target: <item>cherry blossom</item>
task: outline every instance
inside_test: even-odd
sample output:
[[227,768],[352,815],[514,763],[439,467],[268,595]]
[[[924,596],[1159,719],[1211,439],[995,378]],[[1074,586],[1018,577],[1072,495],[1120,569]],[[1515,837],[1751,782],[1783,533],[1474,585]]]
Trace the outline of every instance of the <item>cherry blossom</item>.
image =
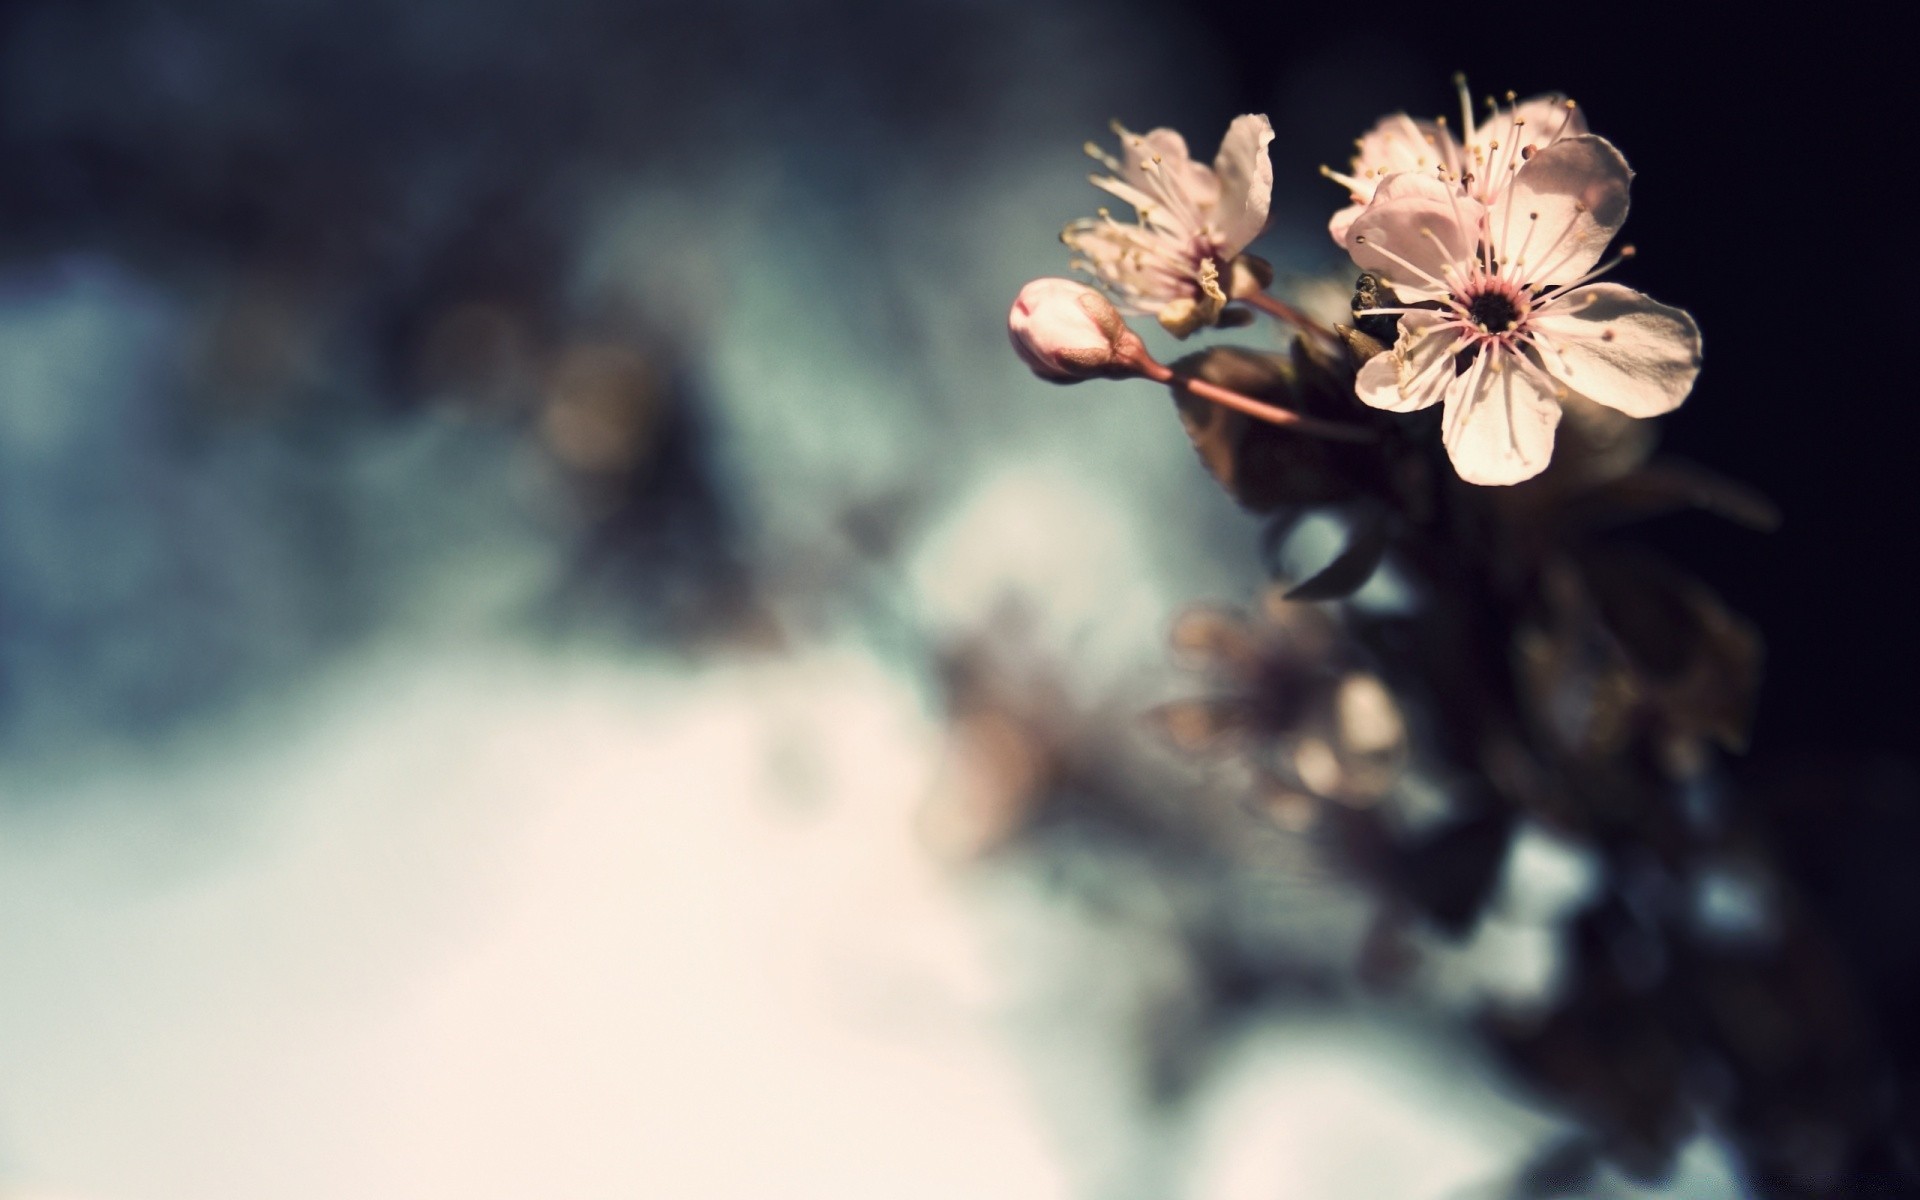
[[1336,242],[1350,249],[1349,231],[1386,177],[1410,171],[1427,172],[1456,185],[1483,204],[1492,204],[1518,169],[1531,155],[1564,138],[1588,133],[1586,120],[1574,102],[1556,93],[1519,101],[1509,92],[1505,107],[1487,101],[1487,117],[1475,123],[1464,77],[1457,77],[1464,145],[1444,117],[1431,120],[1415,119],[1403,113],[1382,118],[1367,134],[1355,142],[1356,152],[1346,173],[1322,167],[1320,173],[1349,190],[1351,203],[1331,217],[1328,228]]
[[1144,347],[1108,298],[1085,284],[1062,278],[1039,278],[1026,284],[1016,298],[1009,313],[1009,336],[1016,353],[1039,378],[1064,384],[1097,377],[1124,377],[1138,373],[1137,363],[1144,355]]
[[1178,338],[1219,322],[1227,302],[1264,286],[1258,267],[1241,258],[1241,252],[1262,232],[1269,214],[1273,177],[1267,148],[1274,135],[1265,115],[1242,115],[1231,123],[1212,166],[1192,161],[1182,135],[1165,127],[1140,135],[1115,124],[1123,155],[1117,160],[1090,142],[1085,149],[1113,174],[1092,176],[1092,183],[1135,208],[1136,222],[1123,223],[1101,208],[1098,217],[1074,221],[1062,232],[1062,241],[1079,254],[1073,265],[1094,275],[1128,311],[1153,315]]
[[1444,402],[1443,440],[1456,471],[1472,484],[1510,484],[1529,478],[1547,466],[1563,401],[1575,393],[1636,418],[1668,413],[1685,399],[1700,368],[1700,334],[1691,316],[1617,284],[1591,282],[1633,251],[1596,266],[1627,215],[1631,171],[1612,144],[1590,134],[1559,139],[1526,157],[1490,205],[1435,175],[1409,171],[1387,177],[1349,231],[1352,259],[1391,288],[1404,306],[1365,311],[1399,316],[1397,344],[1366,362],[1356,381],[1357,396],[1372,407],[1405,412]]

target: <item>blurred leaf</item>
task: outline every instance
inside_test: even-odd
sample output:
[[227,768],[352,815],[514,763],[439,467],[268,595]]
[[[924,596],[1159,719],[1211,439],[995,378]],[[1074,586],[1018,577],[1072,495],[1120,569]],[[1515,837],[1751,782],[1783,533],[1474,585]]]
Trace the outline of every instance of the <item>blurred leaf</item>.
[[1685,669],[1700,643],[1701,629],[1694,607],[1686,601],[1674,568],[1644,552],[1594,551],[1579,558],[1583,579],[1598,605],[1603,620],[1636,666],[1656,678],[1671,679]]
[[[1171,387],[1181,420],[1204,466],[1240,505],[1263,514],[1289,504],[1324,502],[1350,498],[1372,469],[1371,448],[1332,442],[1274,426],[1189,393],[1176,383]],[[1179,377],[1200,378],[1268,402],[1297,411],[1326,410],[1328,401],[1317,388],[1303,389],[1294,363],[1286,356],[1261,353],[1232,347],[1213,347],[1172,364]]]
[[1259,540],[1259,555],[1261,563],[1269,576],[1281,575],[1280,556],[1286,539],[1310,511],[1301,507],[1278,510],[1262,528]]
[[1498,880],[1513,832],[1512,816],[1500,811],[1490,811],[1449,825],[1403,852],[1399,866],[1400,883],[1407,897],[1442,930],[1457,937],[1470,930]]
[[1777,507],[1758,491],[1692,464],[1667,461],[1642,467],[1633,473],[1595,488],[1567,505],[1567,523],[1588,526],[1617,524],[1690,508],[1708,512],[1757,531],[1770,532],[1779,526],[1782,517]]
[[1755,628],[1731,612],[1708,588],[1650,555],[1600,550],[1581,556],[1581,572],[1599,607],[1602,620],[1645,681],[1649,701],[1659,708],[1670,731],[1686,736],[1708,736],[1733,751],[1744,748],[1762,673],[1763,643]]
[[1388,541],[1388,520],[1384,510],[1370,504],[1355,517],[1346,546],[1325,568],[1286,593],[1286,599],[1300,601],[1318,601],[1342,599],[1359,590],[1372,576],[1384,556]]
[[1704,641],[1690,672],[1667,695],[1667,703],[1686,712],[1702,734],[1712,737],[1728,750],[1744,750],[1763,672],[1764,644],[1756,629],[1733,613],[1704,588],[1694,593]]
[[1291,343],[1289,358],[1296,380],[1296,394],[1303,411],[1350,420],[1366,411],[1354,394],[1354,370],[1339,347],[1325,343],[1322,338],[1302,335]]
[[1588,1191],[1598,1166],[1596,1148],[1584,1135],[1573,1135],[1555,1142],[1534,1156],[1521,1170],[1511,1194],[1512,1200],[1548,1200],[1555,1197],[1580,1196]]

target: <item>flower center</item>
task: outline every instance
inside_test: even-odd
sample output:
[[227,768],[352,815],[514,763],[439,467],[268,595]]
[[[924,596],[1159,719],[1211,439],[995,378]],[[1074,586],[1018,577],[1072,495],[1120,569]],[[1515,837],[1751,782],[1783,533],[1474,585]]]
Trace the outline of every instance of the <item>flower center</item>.
[[1504,292],[1491,290],[1480,293],[1472,299],[1468,308],[1469,319],[1475,324],[1494,334],[1506,333],[1517,324],[1520,314],[1514,299]]

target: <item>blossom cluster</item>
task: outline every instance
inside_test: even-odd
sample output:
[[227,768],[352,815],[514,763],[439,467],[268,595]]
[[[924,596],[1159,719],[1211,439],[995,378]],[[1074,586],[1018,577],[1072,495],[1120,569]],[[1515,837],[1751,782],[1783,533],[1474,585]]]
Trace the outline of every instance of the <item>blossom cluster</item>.
[[[1110,172],[1091,181],[1135,210],[1130,222],[1108,212],[1068,225],[1061,238],[1121,313],[1149,315],[1176,338],[1250,319],[1246,306],[1263,309],[1330,343],[1342,336],[1352,352],[1353,398],[1367,407],[1401,414],[1442,404],[1441,441],[1459,477],[1474,484],[1512,484],[1536,476],[1549,462],[1563,405],[1580,397],[1640,419],[1671,411],[1688,396],[1701,365],[1700,331],[1687,313],[1600,278],[1634,251],[1608,252],[1627,215],[1632,171],[1614,145],[1590,131],[1579,107],[1557,94],[1488,104],[1477,121],[1462,82],[1460,124],[1393,114],[1360,137],[1348,171],[1321,170],[1346,189],[1348,203],[1332,215],[1328,231],[1361,271],[1367,303],[1354,309],[1355,322],[1384,317],[1390,331],[1377,341],[1321,328],[1269,292],[1272,269],[1246,251],[1268,223],[1272,188],[1271,125],[1264,115],[1234,119],[1211,166],[1193,160],[1181,135],[1165,128],[1138,135],[1118,126],[1120,156],[1086,147]],[[1023,292],[1010,329],[1016,348],[1037,373],[1056,382],[1133,373],[1165,381],[1167,373],[1129,341],[1124,355],[1085,350],[1091,327],[1100,327],[1099,346],[1114,345],[1119,332],[1084,295],[1053,283]],[[1050,315],[1044,299],[1078,310]],[[1052,345],[1056,329],[1075,344]]]

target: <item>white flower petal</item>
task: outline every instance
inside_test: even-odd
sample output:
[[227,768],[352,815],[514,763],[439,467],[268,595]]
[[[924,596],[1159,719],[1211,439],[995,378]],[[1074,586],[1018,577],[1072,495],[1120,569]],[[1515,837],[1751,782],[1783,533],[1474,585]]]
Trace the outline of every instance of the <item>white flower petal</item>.
[[1251,243],[1263,231],[1269,215],[1273,185],[1273,168],[1267,148],[1275,136],[1266,115],[1250,114],[1236,117],[1223,139],[1214,166],[1217,186],[1214,222],[1223,239],[1223,253],[1230,258]]
[[1329,220],[1329,231],[1334,241],[1343,248],[1349,248],[1349,242],[1351,226],[1365,210],[1366,205],[1355,203],[1337,211]]
[[1490,230],[1498,258],[1516,261],[1515,277],[1529,284],[1564,284],[1578,279],[1595,265],[1627,217],[1631,171],[1612,143],[1591,134],[1557,140],[1520,164],[1510,184],[1493,203]]
[[1521,101],[1511,109],[1503,107],[1477,124],[1469,141],[1484,147],[1492,140],[1513,141],[1519,146],[1533,146],[1537,151],[1562,138],[1589,133],[1584,115],[1577,107],[1569,108],[1564,94],[1550,93]]
[[1153,196],[1120,179],[1109,176],[1089,176],[1093,184],[1133,207],[1143,224],[1176,236],[1184,240],[1194,233],[1182,216]]
[[1080,221],[1063,231],[1063,241],[1084,259],[1083,265],[1133,310],[1149,311],[1192,290],[1178,246],[1151,229],[1107,221]]
[[1483,485],[1508,485],[1530,478],[1545,468],[1551,458],[1555,430],[1562,414],[1559,403],[1540,389],[1537,378],[1522,371],[1511,355],[1481,353],[1463,376],[1457,377],[1448,389],[1442,439],[1457,473],[1466,482]]
[[1402,299],[1439,299],[1450,291],[1446,278],[1448,270],[1473,258],[1484,206],[1436,178],[1414,172],[1390,176],[1379,188],[1366,210],[1355,220],[1349,232],[1349,251],[1357,266],[1380,275]]
[[1616,284],[1598,283],[1576,288],[1548,305],[1528,323],[1547,347],[1542,359],[1553,376],[1588,398],[1634,417],[1650,417],[1677,409],[1689,393],[1701,366],[1701,336],[1689,313],[1659,303],[1638,292]]
[[1360,141],[1352,164],[1355,178],[1378,180],[1401,172],[1431,172],[1443,165],[1450,166],[1456,158],[1451,132],[1431,121],[1417,120],[1401,113],[1382,118]]
[[[1185,139],[1173,128],[1157,128],[1142,136],[1115,124],[1122,146],[1120,180],[1136,193],[1148,197],[1149,209],[1143,209],[1138,199],[1123,196],[1139,210],[1152,212],[1162,226],[1179,231],[1184,236],[1191,236],[1218,201],[1219,184],[1209,166],[1192,161]],[[1158,198],[1170,195],[1182,197],[1181,203],[1171,204]]]
[[1137,186],[1146,186],[1146,164],[1157,156],[1165,163],[1171,163],[1182,169],[1191,161],[1189,151],[1182,135],[1170,128],[1157,128],[1144,135],[1134,133],[1117,125],[1115,129],[1121,140],[1122,150],[1123,176]]
[[1416,312],[1402,315],[1399,335],[1392,350],[1374,356],[1363,366],[1356,379],[1356,395],[1369,406],[1390,411],[1411,412],[1430,406],[1444,397],[1455,376],[1451,362],[1459,339],[1441,327],[1447,319],[1440,313]]
[[1362,402],[1372,407],[1388,410],[1398,410],[1404,402],[1398,388],[1399,366],[1396,353],[1387,351],[1375,355],[1364,364],[1357,374],[1355,382],[1356,394]]
[[1328,229],[1336,242],[1346,248],[1349,227],[1373,197],[1382,179],[1404,172],[1432,172],[1442,165],[1451,167],[1459,161],[1458,148],[1449,129],[1434,122],[1416,120],[1402,113],[1380,119],[1357,143],[1348,174],[1327,172],[1330,178],[1348,188],[1353,204],[1333,216]]

